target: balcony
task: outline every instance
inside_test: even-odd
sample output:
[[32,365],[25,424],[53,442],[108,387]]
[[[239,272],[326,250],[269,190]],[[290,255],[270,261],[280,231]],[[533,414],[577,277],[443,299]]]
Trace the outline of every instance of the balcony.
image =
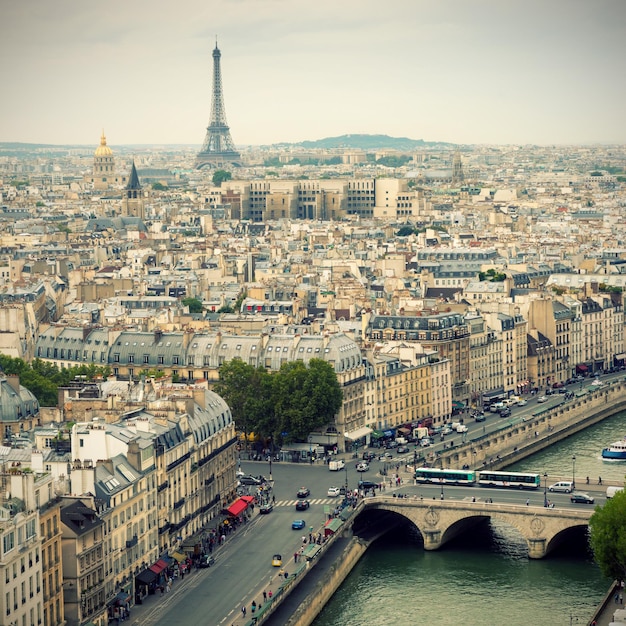
[[126,548],[128,549],[134,547],[138,542],[138,538],[136,534],[131,540],[127,540],[126,543]]
[[157,487],[157,492],[159,493],[169,487],[169,482],[170,481],[166,480]]
[[173,508],[175,510],[180,508],[184,505],[185,501],[185,498],[181,498],[181,499],[174,503]]

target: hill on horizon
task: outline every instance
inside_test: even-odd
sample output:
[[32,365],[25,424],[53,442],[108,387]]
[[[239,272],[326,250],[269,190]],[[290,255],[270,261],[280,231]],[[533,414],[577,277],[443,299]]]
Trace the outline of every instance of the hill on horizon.
[[[412,139],[405,137],[393,137],[381,134],[347,134],[339,136],[298,142],[279,142],[263,146],[279,148],[289,146],[296,146],[308,149],[347,149],[372,150],[389,149],[401,151],[409,151],[425,147],[447,149],[457,144],[442,142],[429,142],[422,139]],[[18,156],[33,151],[54,153],[71,149],[97,149],[96,144],[61,144],[14,142],[0,142],[0,154]],[[156,143],[152,144],[118,144],[112,147],[123,150],[144,149],[156,146],[164,148],[194,148],[197,144],[184,144],[180,143],[172,144]],[[251,143],[245,146],[254,147]],[[198,151],[201,147],[198,143],[197,147]]]

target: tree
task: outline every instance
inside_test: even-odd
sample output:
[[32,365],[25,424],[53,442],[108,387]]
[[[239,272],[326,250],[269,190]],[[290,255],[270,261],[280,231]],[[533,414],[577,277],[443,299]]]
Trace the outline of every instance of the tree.
[[201,313],[203,310],[203,306],[202,301],[193,297],[183,298],[182,301],[183,306],[189,307],[189,313]]
[[289,433],[284,436],[287,441],[305,440],[310,432],[325,426],[332,420],[342,404],[342,392],[332,365],[320,359],[311,359],[308,369],[302,361],[284,363],[278,372],[273,375],[273,388],[275,417],[280,433]]
[[589,521],[590,541],[595,559],[604,575],[610,578],[622,581],[626,580],[626,489],[618,492],[601,507],[597,507]]
[[53,364],[37,359],[30,364],[21,359],[0,354],[0,369],[6,374],[14,374],[19,376],[21,385],[33,393],[41,406],[56,406],[58,401],[58,386],[66,386],[77,376],[83,376],[88,380],[92,380],[97,377],[107,378],[112,370],[107,366],[97,366],[93,364],[59,368]]
[[152,189],[154,190],[163,191],[168,189],[169,188],[165,185],[159,182],[154,182],[152,185]]
[[402,227],[401,227],[396,234],[396,236],[401,237],[405,237],[411,235],[414,231],[413,227],[409,226],[410,225],[406,225]]
[[245,363],[239,357],[223,363],[219,370],[219,380],[214,387],[215,392],[223,398],[230,408],[236,426],[246,437],[251,432],[257,432],[255,429],[259,420],[259,414],[261,391],[266,388],[262,381],[262,377],[268,373],[262,368],[257,368]]
[[230,172],[223,170],[216,170],[213,175],[212,180],[213,184],[217,186],[221,186],[222,182],[224,182],[232,179],[232,175]]

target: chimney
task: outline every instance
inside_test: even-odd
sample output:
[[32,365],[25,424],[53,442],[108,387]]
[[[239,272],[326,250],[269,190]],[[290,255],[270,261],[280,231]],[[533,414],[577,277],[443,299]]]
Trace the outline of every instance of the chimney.
[[203,388],[197,388],[197,387],[193,389],[193,398],[196,404],[198,404],[202,409],[206,409],[206,394],[205,396],[206,390]]
[[163,331],[159,328],[155,328],[154,333],[154,343],[156,344],[160,342],[163,336]]
[[7,381],[14,391],[19,395],[20,391],[20,382],[19,375],[13,374],[11,374],[7,376]]
[[101,465],[105,467],[109,472],[109,473],[113,475],[114,473],[113,463],[111,459],[101,459],[96,462],[96,465]]
[[128,445],[127,455],[127,459],[131,466],[138,471],[141,471],[141,458],[139,446],[137,441],[130,441]]

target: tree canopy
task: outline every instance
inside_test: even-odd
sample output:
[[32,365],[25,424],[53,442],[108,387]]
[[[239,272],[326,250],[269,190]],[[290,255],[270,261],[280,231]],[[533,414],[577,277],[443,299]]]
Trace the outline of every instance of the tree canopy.
[[190,297],[182,299],[182,304],[188,307],[190,313],[202,313],[203,309],[202,301],[193,297]]
[[20,384],[34,394],[41,406],[56,406],[58,401],[58,387],[67,385],[78,376],[84,376],[88,380],[92,380],[97,376],[101,376],[106,379],[110,374],[110,368],[106,366],[97,366],[93,364],[76,366],[65,368],[59,368],[53,364],[37,359],[30,363],[18,358],[13,358],[6,355],[0,354],[0,369],[7,375],[19,375]]
[[223,364],[219,371],[220,378],[214,389],[229,405],[237,428],[246,435],[253,432],[263,438],[271,438],[276,443],[306,440],[309,433],[325,426],[332,420],[342,403],[342,392],[333,368],[325,361],[313,358],[307,366],[301,361],[288,362],[283,364],[278,372],[269,373],[264,368],[255,368],[239,359],[234,359]]
[[213,184],[217,186],[221,186],[221,183],[232,179],[232,175],[230,172],[223,170],[216,170],[213,175],[212,180]]
[[589,522],[591,547],[594,553],[595,559],[604,575],[610,578],[622,581],[626,580],[626,489],[618,492],[601,507],[597,507]]

